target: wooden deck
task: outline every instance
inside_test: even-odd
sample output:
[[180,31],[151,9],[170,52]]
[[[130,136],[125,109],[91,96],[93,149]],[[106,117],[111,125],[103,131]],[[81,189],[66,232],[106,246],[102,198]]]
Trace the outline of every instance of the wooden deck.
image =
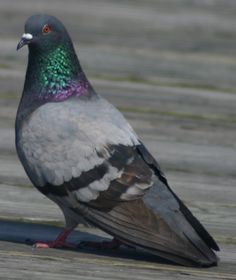
[[[1,0],[0,7],[1,35],[0,40],[0,234],[0,279],[72,279],[94,280],[105,279],[161,279],[236,279],[236,109],[236,35],[235,20],[236,2],[228,0],[224,0],[224,5],[219,1],[190,1],[188,5],[186,1],[163,1],[155,0],[143,1],[67,0],[37,1],[23,0],[19,1]],[[27,53],[26,49],[16,53],[15,48],[22,33],[25,19],[31,14],[46,11],[60,17],[66,24],[76,44],[80,59],[92,83],[98,92],[109,100],[123,112],[143,141],[158,160],[173,189],[186,203],[219,243],[221,250],[218,254],[221,260],[218,267],[205,269],[187,268],[166,263],[142,252],[124,248],[117,251],[34,249],[31,244],[33,240],[52,240],[58,233],[63,225],[63,217],[57,206],[44,197],[32,187],[16,155],[14,145],[14,120],[23,85]],[[71,241],[78,242],[82,240],[101,240],[109,237],[97,229],[80,226],[70,237]]]

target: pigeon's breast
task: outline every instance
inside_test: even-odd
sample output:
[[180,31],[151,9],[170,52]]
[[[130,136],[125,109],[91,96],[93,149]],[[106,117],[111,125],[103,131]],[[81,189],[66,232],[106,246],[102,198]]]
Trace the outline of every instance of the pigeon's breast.
[[[18,140],[17,147],[20,158],[25,169],[32,182],[38,187],[43,187],[48,183],[57,186],[69,181],[96,166],[100,165],[105,160],[98,155],[102,151],[104,155],[108,146],[123,144],[121,145],[132,146],[138,144],[137,137],[130,126],[120,113],[110,104],[101,98],[96,98],[95,100],[85,101],[77,99],[71,99],[64,102],[54,103],[48,103],[40,107],[35,111],[23,122],[18,134]],[[112,178],[107,178],[110,180],[120,176],[118,171],[111,170]]]

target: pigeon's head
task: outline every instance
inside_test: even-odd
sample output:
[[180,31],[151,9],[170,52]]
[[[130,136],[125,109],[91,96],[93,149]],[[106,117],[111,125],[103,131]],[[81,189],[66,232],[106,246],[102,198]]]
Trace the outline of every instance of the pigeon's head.
[[29,47],[39,51],[43,51],[43,52],[52,50],[58,46],[58,44],[70,42],[69,36],[63,24],[56,18],[52,16],[48,15],[33,15],[26,21],[25,26],[25,31],[20,41],[17,46],[17,51],[25,45],[28,45]]

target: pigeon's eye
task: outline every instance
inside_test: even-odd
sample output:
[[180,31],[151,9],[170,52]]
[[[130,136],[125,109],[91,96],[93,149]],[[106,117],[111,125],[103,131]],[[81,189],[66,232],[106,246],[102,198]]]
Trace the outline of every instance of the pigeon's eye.
[[43,26],[42,33],[45,34],[50,33],[52,29],[51,28],[48,24],[46,24]]

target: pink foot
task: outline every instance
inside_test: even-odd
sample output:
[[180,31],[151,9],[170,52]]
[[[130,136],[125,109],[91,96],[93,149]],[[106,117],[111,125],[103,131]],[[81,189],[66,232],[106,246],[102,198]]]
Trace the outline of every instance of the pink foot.
[[48,242],[43,241],[40,241],[36,242],[33,246],[33,247],[38,248],[74,248],[78,247],[76,245],[71,243],[63,242],[48,241]]
[[33,246],[36,248],[74,248],[77,246],[73,244],[71,244],[66,242],[66,240],[68,236],[73,230],[75,228],[71,228],[69,229],[64,229],[58,236],[54,241],[44,242],[46,241],[40,241],[36,242]]

